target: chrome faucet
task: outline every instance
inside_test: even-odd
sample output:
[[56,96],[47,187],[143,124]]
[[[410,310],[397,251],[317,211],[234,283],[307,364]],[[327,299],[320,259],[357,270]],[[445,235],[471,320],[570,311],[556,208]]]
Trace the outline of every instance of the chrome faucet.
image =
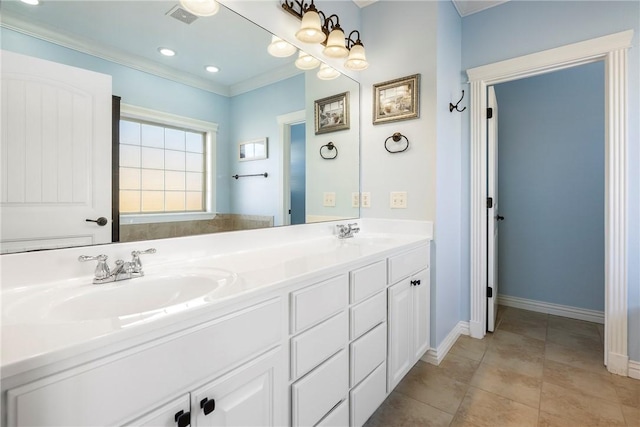
[[354,237],[354,233],[358,233],[360,230],[357,223],[354,223],[350,224],[346,224],[348,225],[340,224],[336,226],[338,230],[338,238],[341,239],[350,238]]
[[153,254],[157,249],[151,248],[143,251],[132,251],[132,260],[128,262],[121,260],[116,260],[114,270],[110,269],[107,263],[108,255],[87,256],[85,255],[79,256],[78,261],[83,262],[95,260],[98,261],[94,274],[93,284],[100,284],[130,279],[144,276],[139,255],[144,254]]

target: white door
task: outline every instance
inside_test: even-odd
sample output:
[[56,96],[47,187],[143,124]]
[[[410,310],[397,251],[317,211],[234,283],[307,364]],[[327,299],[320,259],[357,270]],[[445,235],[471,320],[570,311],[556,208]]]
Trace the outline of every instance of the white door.
[[279,408],[282,404],[279,398],[279,389],[284,386],[277,380],[283,375],[282,364],[282,352],[278,349],[244,365],[235,371],[192,393],[191,410],[191,418],[193,427],[212,426],[273,426],[282,424]]
[[429,349],[430,341],[430,282],[429,269],[425,269],[410,278],[413,285],[413,341],[414,349],[413,354],[414,360],[420,359]]
[[388,334],[388,388],[387,392],[391,392],[413,365],[414,360],[413,355],[413,325],[412,286],[408,278],[388,288],[388,323],[389,327]]
[[[2,252],[84,245],[111,242],[111,118],[112,88],[110,76],[6,51],[1,51],[2,68],[1,77],[2,101],[1,164],[2,168],[1,205],[2,210],[1,241]],[[105,217],[107,221],[105,227],[85,220]]]
[[492,117],[488,119],[487,125],[488,135],[488,180],[487,197],[489,198],[487,202],[487,237],[488,245],[487,268],[487,330],[491,332],[495,331],[498,306],[498,228],[499,221],[504,218],[499,215],[498,204],[498,107],[494,87],[490,86],[488,89],[488,107]]

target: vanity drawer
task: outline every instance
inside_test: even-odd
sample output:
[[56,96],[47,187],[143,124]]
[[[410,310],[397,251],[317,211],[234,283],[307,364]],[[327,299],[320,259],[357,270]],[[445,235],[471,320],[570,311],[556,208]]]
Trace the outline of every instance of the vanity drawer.
[[403,253],[389,258],[388,261],[388,283],[391,284],[395,283],[400,280],[429,266],[430,260],[430,253],[428,244],[420,247]]
[[348,356],[346,350],[342,350],[306,376],[292,385],[292,426],[313,426],[320,420],[339,402],[343,400],[348,390]]
[[357,427],[362,426],[375,411],[384,400],[386,396],[386,364],[382,363],[366,378],[356,387],[350,391],[351,419],[351,426]]
[[386,359],[386,334],[387,332],[386,323],[382,323],[350,345],[351,367],[351,387],[356,385],[381,363]]
[[348,320],[346,310],[314,327],[291,339],[291,373],[292,379],[296,379],[309,371],[333,354],[345,346],[348,341]]
[[355,270],[350,273],[350,299],[351,303],[356,303],[363,300],[381,290],[386,286],[386,265],[385,261],[381,261],[374,264]]
[[[24,426],[120,425],[123,421],[135,418],[161,403],[175,397],[176,390],[185,389],[210,377],[220,375],[281,342],[283,329],[282,300],[277,298],[230,314],[168,337],[124,351],[114,355],[7,391],[8,426]],[[200,348],[197,352],[189,349]]]
[[348,303],[348,276],[345,274],[291,293],[291,332],[295,333],[313,325],[345,308]]
[[386,292],[379,292],[379,293],[355,306],[350,308],[350,335],[351,339],[355,339],[378,324],[386,320],[387,307],[386,300]]
[[344,427],[349,426],[349,403],[347,398],[338,405],[332,409],[330,413],[314,427]]

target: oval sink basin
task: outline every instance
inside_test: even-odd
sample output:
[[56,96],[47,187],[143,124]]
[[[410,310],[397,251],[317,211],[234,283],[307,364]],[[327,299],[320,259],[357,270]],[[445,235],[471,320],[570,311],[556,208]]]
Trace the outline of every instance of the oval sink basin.
[[87,284],[70,286],[62,284],[36,293],[20,296],[16,295],[16,300],[5,305],[3,317],[15,321],[28,321],[22,313],[30,313],[31,320],[84,321],[102,319],[138,320],[159,313],[169,314],[211,302],[215,297],[216,291],[233,284],[237,279],[237,275],[224,270],[203,268],[194,271],[155,273],[139,278],[97,285]]

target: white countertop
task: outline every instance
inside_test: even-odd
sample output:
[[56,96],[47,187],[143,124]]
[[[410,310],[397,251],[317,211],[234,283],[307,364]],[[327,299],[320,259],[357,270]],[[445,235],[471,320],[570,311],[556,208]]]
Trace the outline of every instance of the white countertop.
[[[4,379],[85,353],[102,349],[106,352],[108,346],[184,322],[183,329],[189,326],[189,320],[253,297],[258,297],[296,283],[311,281],[354,264],[384,257],[399,249],[419,246],[431,239],[431,223],[407,221],[359,220],[363,232],[350,239],[339,240],[332,234],[335,224],[313,225],[210,235],[187,238],[71,249],[2,256],[2,322],[1,375]],[[52,308],[66,291],[70,296],[80,292],[118,292],[118,288],[134,286],[170,271],[193,271],[199,269],[216,269],[233,273],[234,279],[205,297],[193,299],[162,310],[112,318],[101,316],[80,321],[51,315]],[[157,259],[152,255],[145,257],[145,278],[91,286],[91,275],[77,275],[77,255],[83,253],[91,254],[129,251],[133,248],[143,249],[149,246],[158,248]],[[62,274],[44,274],[20,270],[30,262],[45,264],[42,268],[46,271],[46,260],[53,265],[61,265],[59,256],[74,269]],[[94,265],[82,267],[91,273]],[[24,275],[31,277],[27,285]],[[221,249],[221,245],[228,246],[228,250]]]

